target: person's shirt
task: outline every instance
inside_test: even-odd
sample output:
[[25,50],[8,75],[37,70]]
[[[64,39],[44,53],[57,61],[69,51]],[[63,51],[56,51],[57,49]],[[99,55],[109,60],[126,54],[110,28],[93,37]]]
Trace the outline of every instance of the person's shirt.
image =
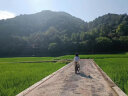
[[74,59],[75,62],[78,62],[80,58],[78,57],[80,56],[75,56]]

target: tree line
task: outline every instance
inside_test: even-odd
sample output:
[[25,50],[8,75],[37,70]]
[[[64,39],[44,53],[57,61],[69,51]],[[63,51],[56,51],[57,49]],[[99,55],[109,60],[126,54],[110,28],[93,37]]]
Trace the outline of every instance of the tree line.
[[42,11],[38,13],[29,15],[21,15],[11,19],[4,20],[0,20],[0,55],[1,57],[10,56],[56,56],[68,54],[73,54],[76,52],[78,52],[82,54],[107,53],[111,53],[124,52],[128,51],[128,15],[126,14],[110,14],[110,13],[103,16],[99,17],[94,20],[90,22],[86,22],[67,13],[63,12]]

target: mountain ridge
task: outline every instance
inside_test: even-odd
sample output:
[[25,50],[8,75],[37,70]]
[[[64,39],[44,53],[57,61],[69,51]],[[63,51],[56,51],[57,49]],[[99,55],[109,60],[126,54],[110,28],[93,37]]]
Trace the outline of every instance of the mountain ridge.
[[[15,18],[4,20],[0,20],[0,51],[1,56],[51,56],[68,54],[72,54],[76,52],[83,53],[111,53],[117,51],[121,52],[128,51],[128,43],[127,45],[128,37],[128,15],[126,14],[121,15],[115,14],[106,14],[102,16],[97,18],[91,22],[86,22],[80,19],[65,12],[64,12],[42,11],[40,12],[35,14],[23,15],[16,16]],[[115,50],[115,49],[118,45],[118,49]]]

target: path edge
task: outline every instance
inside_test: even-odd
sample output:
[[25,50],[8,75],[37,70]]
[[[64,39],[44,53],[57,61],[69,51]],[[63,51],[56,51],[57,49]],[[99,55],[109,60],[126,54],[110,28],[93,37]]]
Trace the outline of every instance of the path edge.
[[63,70],[73,64],[72,63],[71,61],[70,63],[69,63],[56,71],[49,75],[43,78],[43,79],[32,85],[18,94],[15,96],[24,96],[30,92],[37,87],[52,77],[58,73],[58,72],[63,71]]
[[95,65],[97,68],[101,73],[104,78],[108,83],[111,88],[118,94],[116,95],[123,96],[128,96],[116,85],[106,73],[97,65],[99,64],[95,64],[97,63],[92,59],[92,61]]

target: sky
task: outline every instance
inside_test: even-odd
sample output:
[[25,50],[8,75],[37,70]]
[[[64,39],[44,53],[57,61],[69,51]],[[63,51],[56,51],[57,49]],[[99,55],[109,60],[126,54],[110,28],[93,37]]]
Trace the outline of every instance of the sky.
[[88,22],[93,20],[98,17],[108,13],[122,14],[127,13],[128,15],[128,0],[0,0],[0,19],[12,18],[18,15],[23,14],[31,14],[39,12],[43,10],[59,11],[63,11],[68,13],[74,16],[82,19],[83,20]]

